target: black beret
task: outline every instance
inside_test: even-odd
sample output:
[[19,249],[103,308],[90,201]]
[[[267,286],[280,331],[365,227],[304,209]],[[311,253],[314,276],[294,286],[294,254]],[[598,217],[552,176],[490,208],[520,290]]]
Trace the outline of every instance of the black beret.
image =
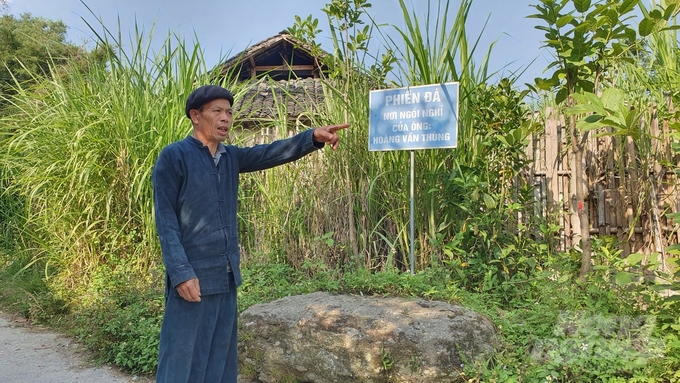
[[232,94],[226,89],[216,85],[206,85],[198,88],[190,94],[186,101],[185,112],[187,117],[191,118],[189,113],[191,109],[198,109],[205,104],[216,99],[225,99],[229,101],[231,106],[233,106],[234,99]]

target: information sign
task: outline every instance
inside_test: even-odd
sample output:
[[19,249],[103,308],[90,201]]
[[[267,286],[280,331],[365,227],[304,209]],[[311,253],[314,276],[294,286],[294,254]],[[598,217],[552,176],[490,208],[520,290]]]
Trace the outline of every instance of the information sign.
[[445,83],[436,85],[429,85],[371,91],[369,101],[370,108],[369,129],[369,151],[384,151],[426,149],[451,148],[457,147],[458,98],[458,83]]

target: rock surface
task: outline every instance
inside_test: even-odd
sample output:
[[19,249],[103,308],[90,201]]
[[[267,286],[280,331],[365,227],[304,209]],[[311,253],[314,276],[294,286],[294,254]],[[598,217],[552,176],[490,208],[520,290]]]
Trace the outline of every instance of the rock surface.
[[240,315],[240,372],[267,383],[272,383],[296,380],[301,383],[367,383],[390,382],[426,383],[435,382],[442,383],[463,381],[460,373],[462,364],[491,355],[497,343],[494,326],[487,318],[466,308],[441,302],[392,298],[362,297],[315,293],[285,298],[269,303],[251,306]]

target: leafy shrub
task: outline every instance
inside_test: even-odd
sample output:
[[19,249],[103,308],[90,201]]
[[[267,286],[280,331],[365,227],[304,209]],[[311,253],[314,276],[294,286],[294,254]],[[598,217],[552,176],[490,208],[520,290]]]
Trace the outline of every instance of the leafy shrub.
[[112,363],[125,368],[132,372],[150,374],[154,372],[157,364],[159,336],[164,304],[162,295],[157,292],[131,291],[124,295],[108,299],[81,311],[73,316],[75,327],[74,333],[87,347],[98,352],[100,362]]

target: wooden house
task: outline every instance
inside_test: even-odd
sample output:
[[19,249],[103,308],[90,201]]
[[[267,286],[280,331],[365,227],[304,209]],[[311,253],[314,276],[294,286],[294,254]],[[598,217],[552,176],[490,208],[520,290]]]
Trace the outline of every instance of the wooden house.
[[320,78],[324,68],[321,62],[322,57],[314,57],[309,47],[286,32],[282,32],[263,41],[228,59],[221,67],[222,74],[243,81],[249,81],[263,77],[263,81],[258,81],[248,88],[247,92],[236,97],[234,108],[238,126],[244,131],[261,132],[260,137],[255,136],[255,141],[264,142],[279,137],[281,133],[277,134],[274,121],[280,121],[284,114],[288,123],[287,130],[293,132],[310,126],[310,116],[306,113],[322,103],[324,97]]

